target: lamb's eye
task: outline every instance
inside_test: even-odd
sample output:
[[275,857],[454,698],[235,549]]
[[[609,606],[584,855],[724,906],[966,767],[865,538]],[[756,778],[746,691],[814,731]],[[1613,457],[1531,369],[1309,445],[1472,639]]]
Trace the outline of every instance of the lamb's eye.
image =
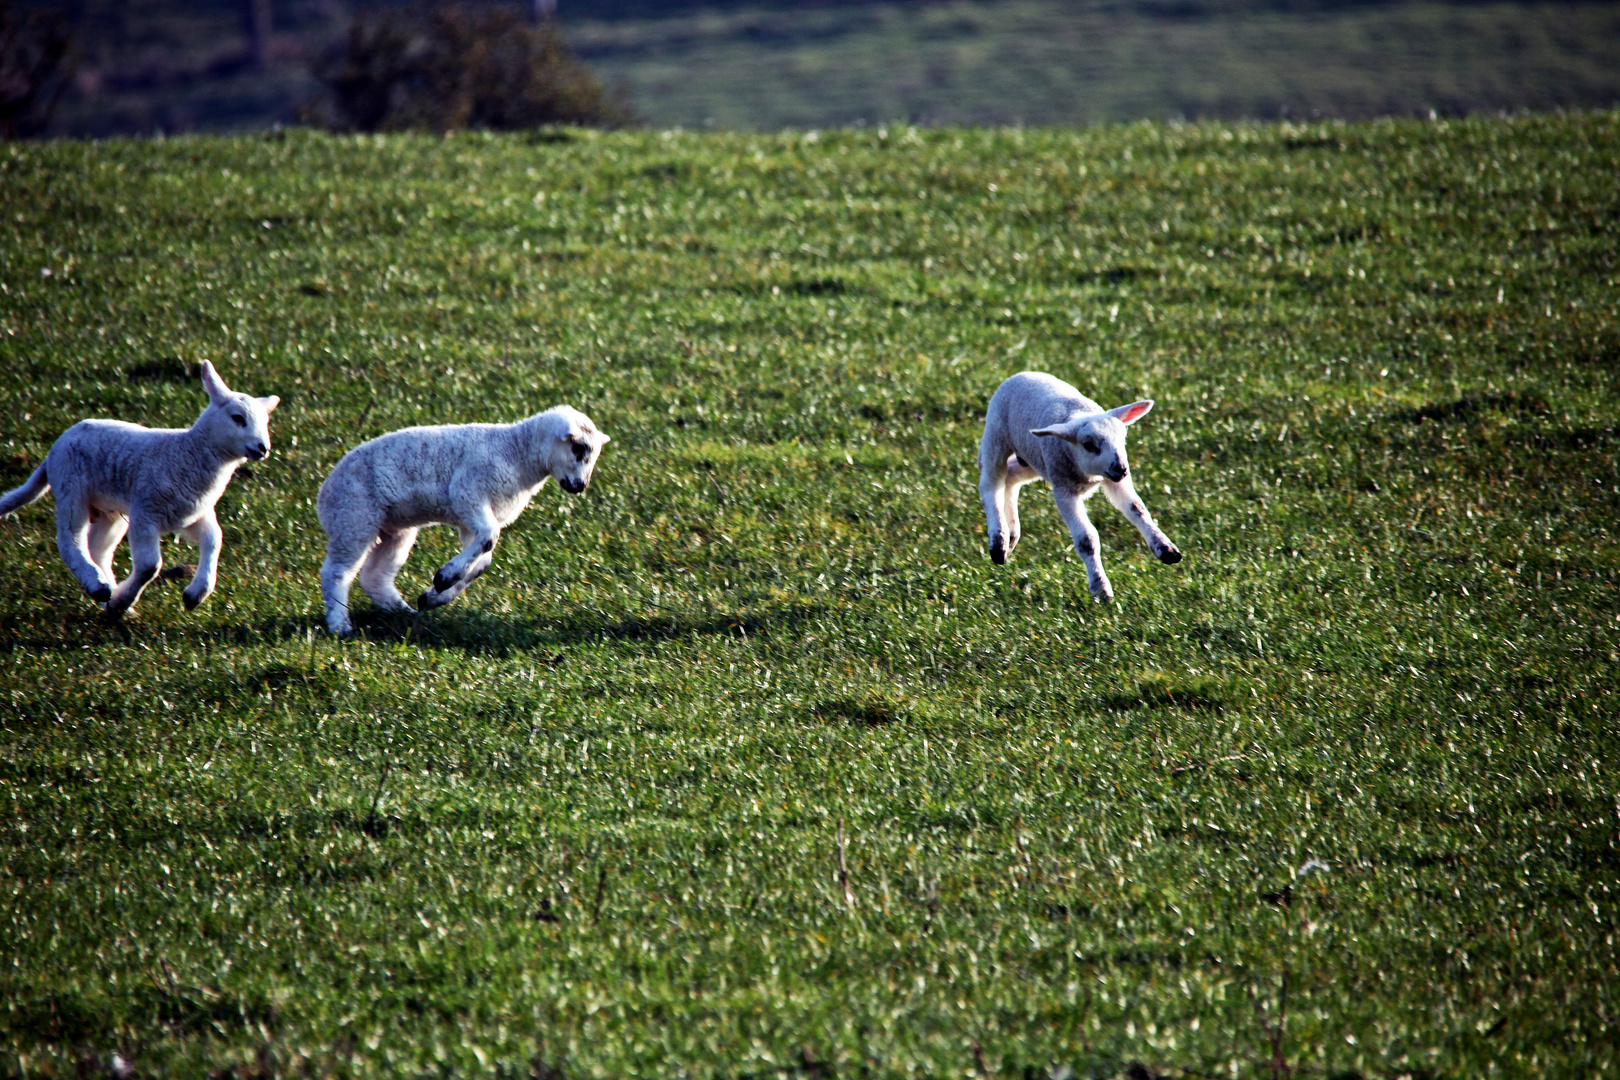
[[232,414],[231,417],[237,426],[242,427],[246,427],[246,420],[244,416],[240,414]]
[[590,448],[588,444],[580,443],[573,443],[573,450],[577,461],[581,461],[585,460],[589,453]]
[[1094,454],[1099,453],[1100,447],[1096,440],[1090,439],[1086,439],[1082,441],[1082,445],[1087,452]]

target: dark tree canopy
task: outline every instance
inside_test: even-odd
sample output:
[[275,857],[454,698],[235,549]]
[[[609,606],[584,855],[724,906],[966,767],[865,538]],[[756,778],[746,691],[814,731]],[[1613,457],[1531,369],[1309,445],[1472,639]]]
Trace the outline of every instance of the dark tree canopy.
[[330,92],[311,117],[336,129],[364,131],[485,129],[516,130],[555,124],[617,126],[632,122],[633,114],[621,95],[609,92],[595,75],[568,50],[554,21],[532,22],[515,9],[419,4],[404,10],[372,11],[355,17],[341,46],[316,66],[316,73]]
[[27,138],[39,134],[48,122],[52,111],[72,74],[70,58],[71,36],[60,15],[36,12],[23,16],[15,14],[4,0],[0,0],[0,139]]

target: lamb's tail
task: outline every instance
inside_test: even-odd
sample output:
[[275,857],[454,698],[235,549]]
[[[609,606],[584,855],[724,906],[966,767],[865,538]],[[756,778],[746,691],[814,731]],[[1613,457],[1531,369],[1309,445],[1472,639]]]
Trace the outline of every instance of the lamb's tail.
[[42,463],[33,473],[24,484],[0,496],[0,518],[8,515],[40,498],[50,490],[50,484],[46,472],[46,466]]

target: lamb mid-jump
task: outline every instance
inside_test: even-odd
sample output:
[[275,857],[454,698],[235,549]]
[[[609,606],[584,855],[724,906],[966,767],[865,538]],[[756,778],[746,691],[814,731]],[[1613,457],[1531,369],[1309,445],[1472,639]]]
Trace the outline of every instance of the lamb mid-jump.
[[1150,399],[1106,411],[1068,384],[1046,373],[1026,372],[1009,377],[995,392],[989,404],[979,455],[980,492],[988,524],[990,559],[1003,565],[1019,540],[1018,487],[1040,477],[1052,485],[1056,503],[1088,572],[1089,591],[1098,600],[1111,600],[1114,592],[1100,562],[1098,533],[1086,514],[1083,501],[1101,487],[1111,503],[1140,530],[1153,554],[1168,565],[1179,561],[1183,555],[1154,522],[1130,481],[1125,449],[1126,429],[1154,406]]
[[[0,497],[0,517],[9,514],[55,489],[59,554],[90,597],[103,605],[110,618],[122,616],[162,568],[160,536],[180,531],[199,546],[198,567],[182,598],[188,610],[197,607],[215,588],[222,533],[213,509],[233,473],[244,460],[261,460],[270,453],[268,418],[279,402],[278,396],[256,398],[231,391],[205,360],[201,379],[211,401],[189,429],[151,429],[121,421],[92,419],[75,424],[55,441],[45,460],[24,485]],[[121,584],[113,577],[112,554],[127,531],[134,566]]]
[[352,632],[347,599],[355,577],[379,608],[391,611],[412,610],[393,584],[422,526],[436,523],[454,525],[464,549],[436,572],[432,586],[419,597],[422,610],[450,603],[489,567],[500,530],[515,520],[550,476],[571,494],[585,491],[602,448],[610,440],[583,414],[565,405],[509,425],[477,424],[405,428],[363,443],[340,460],[319,490],[317,515],[330,540],[320,576],[328,626],[336,635]]

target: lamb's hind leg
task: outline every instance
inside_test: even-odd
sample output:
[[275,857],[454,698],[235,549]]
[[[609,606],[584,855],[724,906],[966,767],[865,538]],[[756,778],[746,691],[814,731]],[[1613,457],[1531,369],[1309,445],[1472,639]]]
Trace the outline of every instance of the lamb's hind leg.
[[989,554],[993,564],[1004,565],[1012,546],[1008,541],[1007,524],[1004,519],[1008,466],[1008,449],[994,436],[988,425],[982,440],[979,455],[980,475],[979,490],[987,524]]
[[1142,534],[1151,552],[1164,563],[1173,564],[1181,560],[1182,554],[1158,526],[1147,510],[1144,503],[1136,492],[1130,478],[1116,482],[1104,480],[1102,486],[1105,494],[1109,500]]
[[376,531],[368,533],[363,528],[331,535],[320,575],[327,624],[332,634],[343,635],[353,632],[348,602],[351,586],[377,539]]
[[[469,587],[492,563],[494,543],[498,536],[498,529],[493,535],[465,525],[457,525],[458,533],[463,544],[463,551],[435,574],[433,587],[424,592],[419,599],[419,607],[425,610],[450,603]],[[464,570],[451,577],[452,568],[468,556],[470,552],[472,558]],[[493,527],[493,518],[488,522]]]
[[88,501],[62,485],[57,485],[57,535],[59,555],[91,599],[105,605],[112,597],[116,581],[110,572],[104,572],[89,545],[92,522],[92,513]]
[[366,557],[358,578],[361,586],[380,609],[396,612],[414,612],[397,588],[394,580],[403,567],[420,531],[414,527],[397,531],[384,531]]
[[131,513],[128,533],[133,565],[130,575],[117,585],[107,602],[106,611],[109,618],[119,619],[138,599],[147,584],[157,576],[162,567],[161,534],[156,524],[143,517],[137,508]]
[[1018,493],[1020,487],[1039,478],[1039,474],[1015,454],[1007,458],[1007,478],[1004,497],[1003,520],[1007,535],[1006,551],[1009,557],[1021,538],[1021,526],[1018,511]]

